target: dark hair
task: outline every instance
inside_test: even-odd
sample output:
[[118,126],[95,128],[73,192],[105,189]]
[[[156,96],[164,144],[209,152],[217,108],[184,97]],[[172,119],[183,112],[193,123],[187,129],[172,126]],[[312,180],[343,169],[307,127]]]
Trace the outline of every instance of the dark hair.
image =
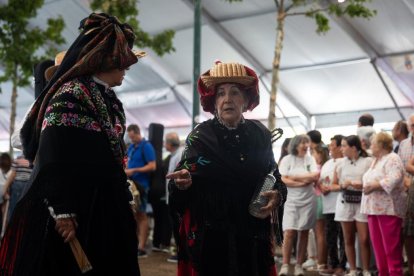
[[374,117],[370,114],[366,113],[366,114],[361,115],[358,120],[358,121],[361,127],[362,126],[373,126],[374,124]]
[[299,155],[298,154],[298,152],[297,147],[303,142],[310,142],[310,137],[305,134],[300,134],[302,135],[297,135],[294,137],[292,139],[289,144],[288,151],[291,154],[295,156]]
[[406,137],[408,137],[409,133],[408,128],[408,124],[403,120],[401,120],[397,122],[395,126],[397,127],[401,134],[405,136]]
[[319,145],[315,147],[314,152],[320,154],[322,158],[320,166],[324,165],[329,159],[329,150],[327,146],[325,145]]
[[127,127],[127,132],[133,131],[134,133],[139,134],[140,134],[140,130],[139,126],[135,124],[132,124]]
[[316,144],[320,144],[322,142],[322,138],[321,133],[317,130],[312,130],[307,133],[307,134],[309,137],[312,143]]
[[345,137],[343,135],[337,134],[339,135],[335,135],[331,138],[331,142],[333,140],[335,140],[336,144],[336,146],[341,146],[341,142]]
[[8,170],[9,170],[12,162],[12,160],[9,154],[7,153],[2,153],[0,156],[0,169],[2,169],[6,162],[7,163],[8,168],[4,168]]
[[354,147],[357,149],[359,157],[368,157],[368,156],[367,152],[363,149],[362,148],[361,142],[360,138],[356,135],[351,135],[344,138],[342,139],[346,141],[349,147]]
[[281,154],[279,159],[279,163],[280,163],[281,159],[287,155],[289,154],[288,149],[289,144],[292,138],[286,138],[283,143],[281,149]]

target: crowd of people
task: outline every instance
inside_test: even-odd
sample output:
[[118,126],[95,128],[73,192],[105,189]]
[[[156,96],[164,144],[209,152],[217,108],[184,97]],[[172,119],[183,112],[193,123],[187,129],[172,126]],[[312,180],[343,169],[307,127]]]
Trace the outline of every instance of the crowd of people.
[[[322,142],[321,134],[316,130],[294,137],[284,144],[288,148],[282,154],[279,165],[282,178],[288,189],[283,218],[284,241],[283,250],[283,263],[278,275],[289,275],[289,267],[293,243],[297,245],[294,275],[304,275],[304,270],[316,270],[322,275],[370,275],[375,272],[381,275],[403,275],[403,264],[406,259],[409,276],[413,273],[414,250],[413,239],[413,172],[414,156],[413,152],[414,114],[409,117],[408,122],[398,120],[392,131],[392,135],[384,131],[376,133],[373,127],[375,118],[369,114],[363,114],[358,121],[357,135],[344,136],[339,134],[332,137],[328,146]],[[315,233],[310,236],[309,231]]]
[[[320,131],[315,130],[286,139],[283,144],[279,162],[275,161],[273,147],[277,135],[258,121],[244,118],[243,113],[259,105],[259,79],[253,69],[241,64],[217,62],[198,78],[198,90],[203,110],[212,114],[212,119],[201,123],[191,131],[182,146],[177,132],[166,133],[164,146],[168,156],[161,161],[152,143],[143,137],[139,125],[131,124],[127,127],[123,107],[112,88],[121,85],[126,70],[146,54],[132,50],[135,37],[133,28],[110,15],[94,13],[81,21],[79,36],[48,73],[45,82],[16,136],[23,154],[15,159],[6,154],[0,155],[0,175],[2,227],[0,253],[0,275],[99,275],[140,275],[138,259],[147,257],[150,252],[170,252],[168,261],[176,262],[178,276],[253,276],[289,275],[293,251],[296,259],[293,276],[305,275],[305,270],[316,270],[322,275],[370,275],[378,271],[379,275],[403,275],[403,264],[406,257],[409,273],[413,274],[414,252],[414,117],[396,123],[391,135],[383,131],[376,133],[373,127],[374,119],[369,113],[359,117],[356,135],[335,135],[324,145]],[[281,246],[283,258],[281,268],[277,274],[274,255],[277,246]],[[152,244],[148,244],[151,216],[154,222]],[[163,192],[154,196],[154,178]],[[156,172],[162,175],[161,179],[153,177]],[[81,158],[87,151],[89,158]],[[130,143],[125,145],[125,135]]]

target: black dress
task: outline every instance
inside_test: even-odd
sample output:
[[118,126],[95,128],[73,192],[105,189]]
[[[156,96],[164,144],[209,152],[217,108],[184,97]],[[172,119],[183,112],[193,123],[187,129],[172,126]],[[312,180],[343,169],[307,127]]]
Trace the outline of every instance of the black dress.
[[[126,182],[126,178],[120,158],[124,151],[122,139],[125,128],[125,119],[122,106],[111,89],[106,89],[92,80],[91,76],[73,80],[63,85],[49,103],[44,119],[38,152],[36,156],[32,187],[18,205],[2,242],[0,253],[0,267],[1,275],[42,275],[128,275],[135,276],[140,275],[137,259],[136,225],[129,202],[131,198]],[[69,245],[64,243],[62,238],[54,228],[55,223],[48,210],[50,205],[56,214],[75,214],[79,226],[76,231],[76,235],[94,269],[85,274],[81,274]]]
[[224,127],[216,118],[205,122],[196,127],[188,137],[182,159],[176,170],[187,169],[191,172],[193,183],[189,189],[182,191],[175,186],[173,181],[170,182],[170,204],[181,216],[178,275],[212,275],[263,276],[276,275],[272,249],[272,230],[270,217],[266,219],[258,219],[248,214],[248,206],[257,185],[261,183],[266,175],[275,168],[274,176],[277,180],[275,187],[280,193],[283,203],[286,196],[286,188],[282,181],[273,156],[270,132],[258,121],[246,120],[235,129],[231,130]]

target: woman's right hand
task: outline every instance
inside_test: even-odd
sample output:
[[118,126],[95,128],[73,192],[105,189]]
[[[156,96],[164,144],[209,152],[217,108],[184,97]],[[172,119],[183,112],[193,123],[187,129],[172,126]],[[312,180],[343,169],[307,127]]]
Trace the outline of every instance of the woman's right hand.
[[60,219],[56,219],[56,221],[55,230],[64,238],[64,242],[66,243],[72,241],[75,237],[77,225],[75,218],[58,218]]
[[185,190],[189,188],[192,184],[192,180],[190,172],[186,169],[182,169],[182,170],[171,173],[166,176],[167,179],[173,179],[177,188],[181,190]]

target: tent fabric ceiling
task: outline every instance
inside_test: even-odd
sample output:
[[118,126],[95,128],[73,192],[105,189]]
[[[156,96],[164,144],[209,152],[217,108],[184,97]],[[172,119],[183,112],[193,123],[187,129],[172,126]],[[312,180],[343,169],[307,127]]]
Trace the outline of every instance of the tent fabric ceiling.
[[[370,5],[378,14],[370,20],[330,17],[331,30],[325,35],[316,35],[314,22],[309,18],[298,16],[287,18],[285,26],[285,38],[282,56],[280,77],[281,81],[278,97],[277,118],[288,117],[290,123],[307,127],[313,116],[317,127],[325,127],[354,124],[360,112],[367,111],[377,114],[380,122],[391,122],[397,120],[399,116],[390,94],[405,116],[414,111],[414,70],[409,70],[405,66],[407,59],[414,61],[414,3],[409,0],[374,0]],[[166,29],[173,29],[177,32],[173,41],[176,52],[159,57],[151,50],[146,49],[150,55],[129,70],[123,85],[115,90],[125,103],[128,122],[138,122],[144,129],[152,122],[162,123],[167,127],[189,129],[191,122],[193,55],[193,0],[141,0],[137,3],[140,12],[138,18],[143,29],[155,35]],[[216,59],[224,61],[236,61],[252,67],[260,74],[261,105],[252,112],[246,113],[246,118],[267,119],[271,72],[275,42],[276,19],[274,1],[268,0],[245,0],[240,3],[227,3],[222,0],[202,1],[203,11],[201,71],[208,70]],[[31,25],[45,27],[47,18],[60,15],[65,19],[66,27],[63,33],[67,43],[61,48],[66,50],[78,33],[79,21],[90,13],[88,0],[46,0],[36,19],[31,21]],[[3,83],[0,98],[0,140],[7,139],[11,89],[11,83]],[[18,121],[33,101],[33,87],[19,88],[18,107]],[[279,126],[287,126],[287,121],[278,119]],[[201,120],[212,116],[202,112],[200,116]],[[390,95],[386,89],[384,83],[389,87]]]

